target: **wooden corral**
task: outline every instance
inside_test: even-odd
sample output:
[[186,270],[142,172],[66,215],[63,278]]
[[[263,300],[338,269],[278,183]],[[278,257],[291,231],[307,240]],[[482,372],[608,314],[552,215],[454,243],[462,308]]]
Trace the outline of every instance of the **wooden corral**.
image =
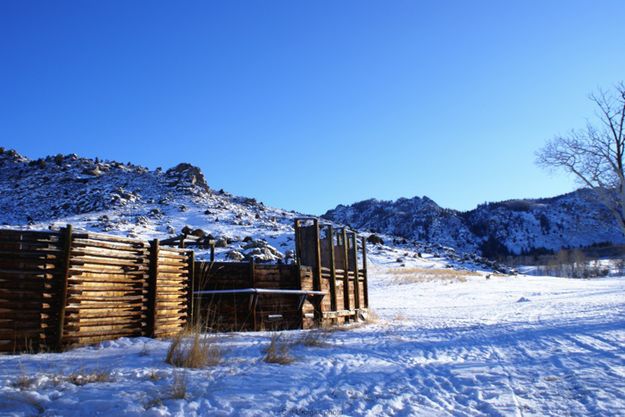
[[67,346],[87,344],[127,336],[169,337],[177,333],[193,320],[216,330],[274,330],[307,328],[324,324],[340,324],[363,317],[368,309],[366,247],[353,231],[320,225],[316,219],[296,219],[295,224],[297,263],[288,265],[217,262],[195,262],[193,252],[179,248],[164,247],[157,239],[151,242],[90,232],[73,232],[71,226],[55,231],[0,230],[0,352],[60,350]]
[[359,237],[357,233],[346,228],[335,229],[330,225],[320,225],[317,219],[295,219],[296,254],[299,264],[312,265],[313,273],[313,288],[329,294],[321,300],[320,306],[309,303],[304,304],[304,313],[314,313],[317,321],[323,324],[339,324],[359,319],[366,316],[369,304],[368,297],[368,287],[366,241],[364,237]]
[[91,343],[126,336],[166,337],[176,333],[186,325],[190,295],[190,271],[193,255],[181,249],[160,248],[157,241],[150,244],[139,240],[88,232],[73,232],[69,226],[59,231],[44,232],[0,230],[0,352],[58,350],[66,346]]
[[356,233],[347,229],[333,230],[332,226],[320,226],[316,219],[296,219],[295,224],[297,263],[289,265],[267,265],[251,263],[217,262],[196,262],[194,280],[194,319],[207,327],[217,330],[274,330],[307,328],[328,324],[342,324],[365,316],[368,308],[366,249],[364,239],[359,239]]
[[324,294],[314,292],[312,288],[312,272],[310,267],[295,265],[267,265],[251,263],[212,262],[195,262],[194,303],[195,319],[208,328],[223,331],[267,330],[302,329],[303,323],[302,307],[305,300],[320,297]]

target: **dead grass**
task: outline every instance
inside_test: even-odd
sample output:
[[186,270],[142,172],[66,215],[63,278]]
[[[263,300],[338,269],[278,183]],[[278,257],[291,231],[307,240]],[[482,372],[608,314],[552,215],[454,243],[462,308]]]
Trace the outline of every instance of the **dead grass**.
[[173,379],[170,391],[170,399],[185,399],[187,396],[187,383],[186,376],[182,373],[173,373]]
[[25,375],[26,374],[21,374],[12,384],[13,387],[18,389],[21,390],[27,390],[32,387],[33,387],[35,382],[34,378],[31,378]]
[[407,284],[428,282],[435,281],[462,282],[466,282],[467,278],[476,274],[469,271],[449,269],[436,269],[414,268],[393,268],[387,271],[394,277],[394,282],[397,284]]
[[289,352],[290,348],[290,344],[286,341],[278,334],[273,334],[269,346],[265,349],[265,353],[264,362],[284,365],[292,363],[294,359]]
[[112,379],[110,373],[106,371],[94,371],[89,373],[79,372],[74,373],[64,378],[66,381],[71,383],[77,386],[82,386],[90,383],[103,382],[110,382]]
[[330,345],[327,340],[329,336],[329,332],[326,332],[322,330],[315,330],[313,331],[309,331],[303,334],[299,339],[297,343],[307,347],[326,347]]
[[[148,410],[152,408],[162,406],[164,401],[169,400],[183,400],[188,398],[188,385],[187,378],[184,372],[173,372],[171,384],[166,392],[164,392],[149,400],[143,404],[144,409]],[[156,378],[160,380],[160,377]]]
[[213,342],[213,340],[206,336],[201,334],[200,327],[195,327],[181,332],[173,338],[165,360],[167,363],[176,367],[187,368],[200,368],[219,364],[222,358],[221,350]]

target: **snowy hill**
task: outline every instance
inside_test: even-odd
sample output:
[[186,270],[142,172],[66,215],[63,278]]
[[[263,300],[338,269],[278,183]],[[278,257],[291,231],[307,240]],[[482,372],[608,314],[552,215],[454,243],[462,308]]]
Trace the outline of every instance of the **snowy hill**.
[[402,198],[394,201],[365,200],[348,206],[340,205],[324,214],[324,218],[373,232],[395,235],[410,239],[450,246],[462,252],[481,253],[486,256],[528,253],[544,250],[557,250],[563,247],[577,247],[603,243],[624,243],[625,239],[607,209],[593,200],[590,191],[582,189],[571,193],[547,199],[526,199],[484,204],[471,211],[463,212],[443,208],[427,197]]
[[[217,242],[217,258],[236,261],[253,258],[260,262],[289,261],[293,255],[293,219],[302,214],[266,206],[252,198],[234,196],[222,190],[218,191],[211,189],[199,168],[183,163],[167,170],[158,169],[152,170],[129,163],[83,158],[73,155],[58,155],[32,161],[16,152],[0,150],[0,228],[56,229],[70,223],[76,228],[146,239],[158,238],[162,239],[178,235],[186,228],[196,234],[211,235]],[[386,244],[370,245],[371,261],[408,266],[420,262],[419,254],[427,258],[438,259],[441,265],[472,269],[497,269],[498,265],[474,255],[460,256],[447,247],[398,240],[391,236],[385,236]],[[198,251],[198,258],[207,256],[206,252]]]
[[59,155],[37,160],[30,160],[13,151],[4,151],[0,156],[0,223],[4,227],[25,227],[33,229],[59,228],[69,223],[78,228],[146,239],[171,237],[179,234],[184,227],[189,227],[197,233],[211,233],[218,243],[220,256],[224,256],[232,248],[241,248],[246,237],[268,242],[263,249],[268,248],[265,261],[281,259],[291,247],[294,213],[268,207],[252,198],[238,197],[223,191],[214,191],[208,185],[201,171],[196,167],[183,163],[165,171],[161,169],[151,170],[137,165],[81,158],[74,155]]

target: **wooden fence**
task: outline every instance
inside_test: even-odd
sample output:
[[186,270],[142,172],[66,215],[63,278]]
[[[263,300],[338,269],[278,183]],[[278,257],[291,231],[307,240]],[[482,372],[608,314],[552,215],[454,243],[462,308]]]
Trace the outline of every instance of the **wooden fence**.
[[193,262],[193,255],[184,250],[159,247],[158,241],[149,243],[138,240],[88,232],[73,232],[70,226],[59,231],[40,232],[30,231],[0,230],[0,352],[58,350],[70,345],[86,344],[126,336],[168,337],[186,325],[189,312],[190,286],[190,272]]
[[195,267],[194,289],[196,309],[194,319],[215,330],[271,330],[309,328],[323,324],[340,324],[359,319],[367,313],[368,297],[365,240],[359,238],[355,232],[346,229],[334,230],[331,225],[321,227],[316,219],[297,219],[295,223],[297,265],[260,265],[252,263],[196,262]]
[[312,271],[310,267],[295,265],[268,265],[249,263],[212,262],[196,262],[195,267],[194,292],[195,296],[194,317],[204,326],[214,330],[229,331],[298,329],[304,327],[302,309],[305,300],[320,297],[312,289]]
[[182,249],[161,246],[158,240],[150,242],[89,232],[72,232],[71,225],[59,231],[32,231],[0,230],[0,352],[60,350],[67,346],[92,343],[124,336],[168,337],[180,331],[192,318],[216,330],[272,330],[306,328],[324,324],[337,324],[357,320],[367,312],[368,304],[366,245],[353,231],[320,225],[316,219],[296,219],[295,224],[297,263],[292,265],[269,265],[250,263],[195,262],[193,252]]
[[326,324],[339,324],[358,319],[367,314],[369,304],[368,295],[368,284],[366,242],[364,237],[359,237],[356,232],[344,228],[336,230],[330,225],[320,225],[317,219],[295,219],[295,232],[297,259],[300,264],[312,265],[313,279],[313,288],[329,294],[321,300],[320,305],[305,305],[306,312],[314,311],[316,320]]

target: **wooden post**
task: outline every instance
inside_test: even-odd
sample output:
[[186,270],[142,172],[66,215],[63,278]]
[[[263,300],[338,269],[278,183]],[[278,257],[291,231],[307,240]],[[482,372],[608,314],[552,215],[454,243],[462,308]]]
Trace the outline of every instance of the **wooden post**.
[[147,315],[146,336],[151,337],[155,337],[156,333],[156,323],[157,305],[156,298],[157,294],[158,272],[158,264],[159,242],[158,238],[150,242],[149,261],[148,291],[147,298]]
[[195,325],[195,310],[194,308],[195,298],[193,294],[195,283],[195,256],[193,251],[188,251],[188,273],[187,288],[188,292],[187,303],[187,324]]
[[210,243],[210,260],[211,264],[214,263],[215,255],[215,243],[216,242],[212,241]]
[[363,282],[364,304],[365,304],[364,308],[369,308],[368,289],[368,278],[367,257],[366,238],[361,236],[362,246],[363,272]]
[[[356,232],[352,232],[351,236],[353,243],[353,248],[352,254],[354,258],[354,306],[356,310],[360,310],[360,298],[359,271],[357,259],[358,257],[357,241],[357,237]],[[359,316],[356,314],[356,318]]]
[[344,286],[343,290],[344,298],[344,309],[350,311],[349,292],[349,262],[348,247],[347,232],[344,227],[342,230],[342,237],[344,249],[343,251],[344,263]]
[[[313,290],[320,291],[322,290],[322,262],[321,258],[320,235],[320,230],[319,223],[318,219],[313,219],[313,225],[315,233],[315,272],[313,276]],[[322,297],[315,297],[315,320],[319,326],[322,324],[323,313],[322,308]]]
[[[257,294],[254,293],[250,295],[252,298],[250,303],[250,307],[252,316],[253,328],[254,331],[261,330],[258,328],[257,315]],[[250,261],[250,288],[255,288],[255,259],[252,257]]]
[[68,285],[69,271],[71,264],[72,231],[72,226],[68,223],[61,233],[63,241],[63,262],[61,266],[59,289],[58,310],[58,318],[56,339],[54,348],[58,351],[61,351],[63,347],[63,340],[67,299]]
[[334,233],[332,225],[328,225],[326,229],[326,236],[330,257],[329,261],[331,277],[330,282],[331,310],[335,312],[337,311],[337,304],[336,281],[335,259],[334,248]]
[[295,218],[294,223],[295,245],[295,262],[301,265],[301,253],[300,228],[300,220]]

